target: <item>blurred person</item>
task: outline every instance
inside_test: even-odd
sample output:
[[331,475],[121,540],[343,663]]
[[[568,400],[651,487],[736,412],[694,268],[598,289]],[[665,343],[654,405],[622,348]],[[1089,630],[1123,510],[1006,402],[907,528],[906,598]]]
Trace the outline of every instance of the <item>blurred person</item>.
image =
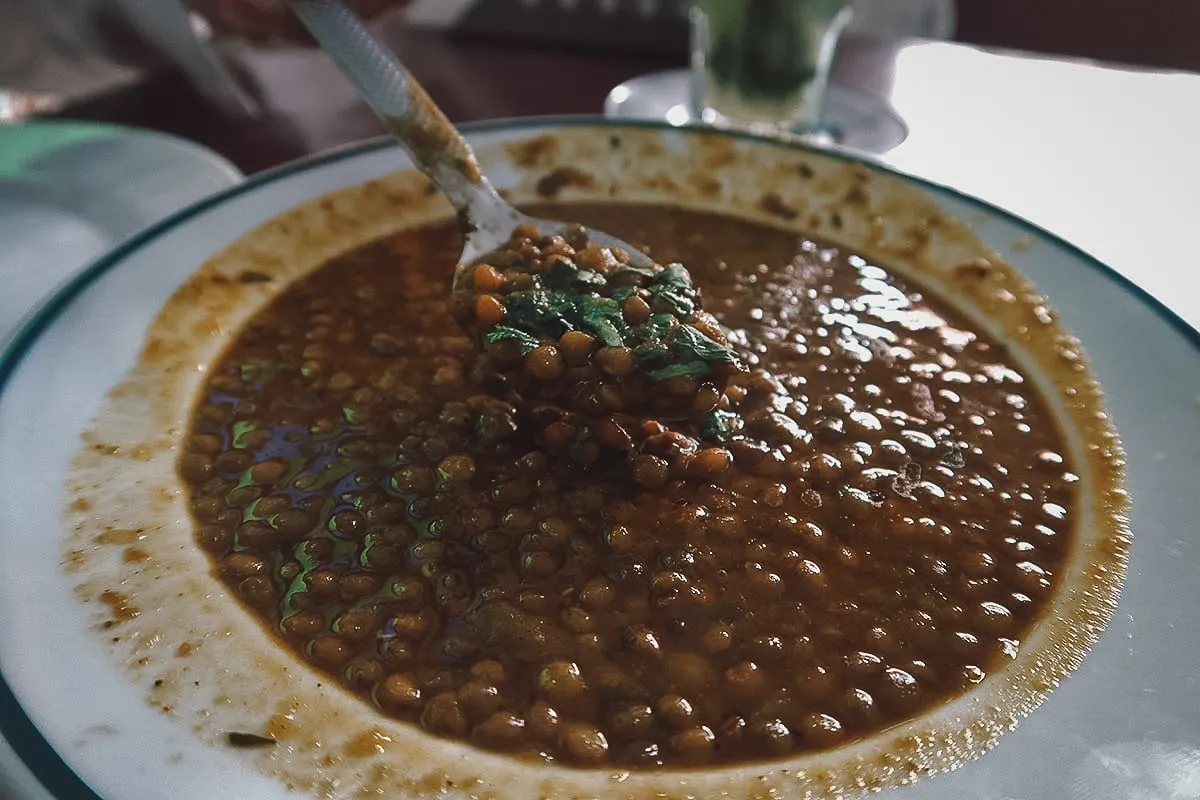
[[[284,0],[191,0],[190,4],[198,10],[219,33],[241,37],[253,41],[259,41],[279,38],[306,41],[310,39],[299,22],[288,9]],[[371,18],[389,9],[403,6],[408,0],[347,0],[346,5],[365,18]]]

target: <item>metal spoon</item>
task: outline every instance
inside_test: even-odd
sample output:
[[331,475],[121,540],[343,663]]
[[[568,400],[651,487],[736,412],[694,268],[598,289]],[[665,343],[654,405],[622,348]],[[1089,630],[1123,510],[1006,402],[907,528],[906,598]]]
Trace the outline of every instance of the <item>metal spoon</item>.
[[[467,271],[463,269],[503,246],[518,225],[531,224],[544,235],[563,234],[571,224],[535,218],[518,211],[501,197],[482,172],[470,145],[391,51],[386,48],[340,0],[289,0],[289,5],[324,50],[356,88],[360,96],[385,123],[414,161],[456,209],[466,239],[455,276],[456,283]],[[650,268],[652,261],[633,246],[605,232],[583,228],[589,240],[606,247],[625,249],[634,265]]]

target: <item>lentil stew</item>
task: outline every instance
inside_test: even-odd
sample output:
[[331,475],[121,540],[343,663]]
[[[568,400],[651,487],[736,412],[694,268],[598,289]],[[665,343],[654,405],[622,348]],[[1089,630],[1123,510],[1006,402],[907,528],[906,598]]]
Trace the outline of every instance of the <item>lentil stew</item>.
[[494,390],[471,341],[452,327],[444,289],[460,244],[449,223],[405,232],[344,256],[290,286],[250,322],[208,376],[178,468],[190,491],[199,544],[214,558],[219,575],[285,644],[389,715],[492,750],[568,764],[647,768],[755,761],[837,746],[918,714],[974,687],[1016,654],[1050,596],[1072,541],[1075,472],[1047,405],[1002,348],[937,297],[891,270],[817,240],[723,216],[661,207],[575,204],[531,210],[542,216],[569,217],[647,245],[657,262],[686,262],[747,372],[732,375],[712,414],[691,420],[584,417],[545,403],[514,404]]

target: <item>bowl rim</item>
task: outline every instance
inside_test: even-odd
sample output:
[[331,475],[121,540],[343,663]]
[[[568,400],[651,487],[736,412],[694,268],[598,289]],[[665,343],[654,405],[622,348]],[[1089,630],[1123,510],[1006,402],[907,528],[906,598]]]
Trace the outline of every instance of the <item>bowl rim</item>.
[[[33,345],[79,294],[138,250],[207,211],[267,185],[315,168],[400,146],[387,135],[344,145],[262,171],[173,213],[120,243],[42,300],[18,326],[7,342],[0,342],[0,396]],[[950,197],[986,214],[996,216],[1062,249],[1072,258],[1134,298],[1194,347],[1200,351],[1200,331],[1139,285],[1083,249],[1024,217],[953,187],[892,166],[872,156],[836,147],[819,146],[799,139],[783,139],[744,131],[728,130],[720,133],[736,140],[761,143],[820,154],[848,164],[857,164]],[[20,761],[55,800],[120,800],[101,797],[75,772],[32,721],[16,697],[4,674],[0,671],[0,737],[7,741]],[[668,123],[645,120],[616,120],[597,115],[549,115],[501,118],[464,124],[459,127],[466,135],[496,132],[517,132],[549,127],[614,129],[693,130],[712,133],[712,127],[701,125],[674,126]]]

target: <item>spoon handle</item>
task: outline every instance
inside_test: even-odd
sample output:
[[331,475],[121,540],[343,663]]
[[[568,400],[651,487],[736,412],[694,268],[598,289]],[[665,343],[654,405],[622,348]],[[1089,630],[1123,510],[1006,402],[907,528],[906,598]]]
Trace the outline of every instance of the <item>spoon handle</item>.
[[468,223],[503,202],[481,171],[472,148],[394,54],[370,33],[358,17],[339,0],[289,0],[289,6],[334,62],[353,84],[360,95],[402,144],[418,168],[430,178]]

